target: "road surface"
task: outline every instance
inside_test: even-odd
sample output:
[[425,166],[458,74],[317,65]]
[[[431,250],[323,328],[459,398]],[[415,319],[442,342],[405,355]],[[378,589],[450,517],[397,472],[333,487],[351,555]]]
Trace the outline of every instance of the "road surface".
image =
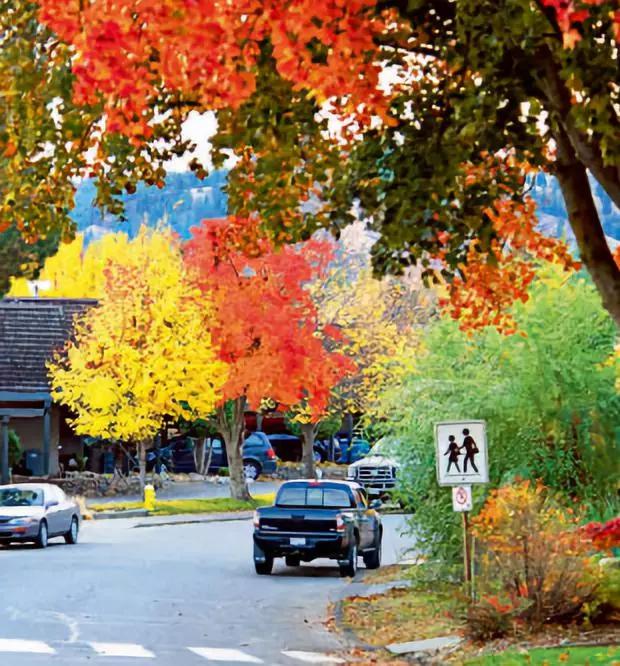
[[[342,595],[348,581],[339,578],[335,564],[325,559],[292,570],[278,560],[272,576],[257,576],[253,569],[251,541],[251,520],[138,528],[139,520],[109,520],[84,523],[79,544],[70,547],[55,539],[47,550],[38,550],[26,545],[0,549],[0,662],[3,666],[78,665],[89,664],[175,666],[199,666],[206,663],[288,665],[336,663],[331,655],[342,647],[338,638],[323,628],[329,600]],[[384,564],[400,560],[411,542],[398,535],[405,521],[401,516],[385,516]]]

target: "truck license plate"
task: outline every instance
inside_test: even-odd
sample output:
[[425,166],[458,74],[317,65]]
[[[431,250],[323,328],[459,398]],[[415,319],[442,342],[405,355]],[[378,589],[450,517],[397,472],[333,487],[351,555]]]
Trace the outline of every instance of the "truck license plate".
[[299,538],[291,537],[290,540],[290,545],[297,546],[301,546],[306,545],[306,538]]

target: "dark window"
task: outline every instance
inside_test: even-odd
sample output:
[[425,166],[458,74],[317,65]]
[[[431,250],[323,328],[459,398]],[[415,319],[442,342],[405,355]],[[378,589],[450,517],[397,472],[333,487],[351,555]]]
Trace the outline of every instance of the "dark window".
[[300,507],[311,506],[319,506],[327,508],[351,508],[351,499],[349,494],[346,490],[337,488],[328,488],[317,486],[292,486],[283,488],[280,490],[277,501],[278,506]]
[[36,489],[30,490],[14,488],[9,488],[0,490],[0,506],[8,507],[29,506],[43,506],[43,493],[41,489]]

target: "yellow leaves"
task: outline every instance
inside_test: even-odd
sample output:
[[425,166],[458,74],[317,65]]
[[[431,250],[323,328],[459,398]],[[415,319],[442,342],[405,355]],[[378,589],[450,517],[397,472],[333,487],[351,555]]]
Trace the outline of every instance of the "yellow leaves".
[[[50,367],[53,387],[60,390],[60,399],[77,414],[74,424],[79,433],[125,440],[143,440],[154,436],[160,428],[163,416],[205,416],[213,411],[226,377],[227,368],[216,356],[209,331],[210,308],[206,300],[199,301],[188,282],[178,246],[171,233],[142,229],[135,240],[119,239],[105,242],[107,259],[103,268],[91,284],[97,286],[100,306],[89,311],[76,326],[75,342],[71,344],[65,357],[57,359]],[[100,265],[100,258],[92,257],[92,266]],[[115,256],[107,254],[113,248],[117,251]]]
[[[355,377],[346,379],[337,390],[338,397],[344,409],[355,412],[364,412],[369,419],[374,418],[380,409],[379,398],[386,388],[398,382],[410,368],[415,356],[413,352],[418,344],[414,330],[414,319],[429,310],[430,297],[414,284],[400,279],[390,279],[378,280],[373,277],[370,267],[355,265],[356,257],[352,262],[345,257],[344,264],[336,266],[326,278],[311,286],[312,295],[317,303],[323,324],[336,326],[342,335],[341,350],[354,360],[358,368]],[[425,300],[425,305],[420,305],[422,296]]]

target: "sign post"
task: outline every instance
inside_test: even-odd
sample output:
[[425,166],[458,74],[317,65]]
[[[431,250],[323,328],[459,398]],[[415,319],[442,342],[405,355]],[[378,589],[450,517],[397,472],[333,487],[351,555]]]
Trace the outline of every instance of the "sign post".
[[485,421],[473,420],[471,421],[454,421],[435,423],[436,464],[437,478],[439,486],[452,486],[453,511],[461,512],[463,525],[464,565],[464,578],[467,586],[471,588],[472,569],[468,513],[473,507],[472,484],[481,483],[488,483],[488,461]]

